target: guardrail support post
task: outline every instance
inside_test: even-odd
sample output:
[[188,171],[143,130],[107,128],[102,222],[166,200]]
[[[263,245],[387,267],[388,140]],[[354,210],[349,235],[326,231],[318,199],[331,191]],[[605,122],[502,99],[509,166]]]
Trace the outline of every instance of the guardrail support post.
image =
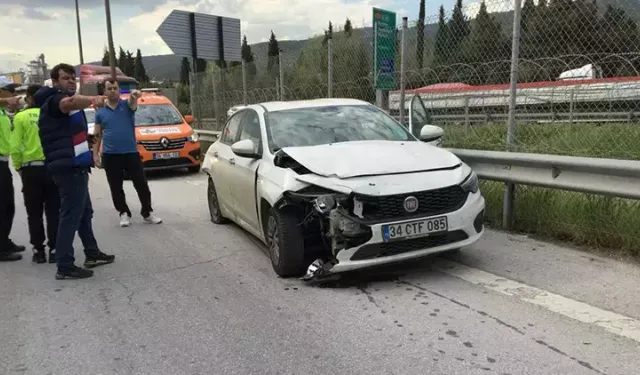
[[[512,42],[511,70],[510,83],[509,111],[507,141],[507,151],[513,151],[516,143],[516,132],[517,128],[516,119],[516,102],[519,60],[520,29],[522,5],[521,0],[515,0],[514,5],[513,31]],[[506,183],[503,204],[503,228],[509,230],[513,227],[515,215],[514,216],[515,190],[515,185],[512,183]]]

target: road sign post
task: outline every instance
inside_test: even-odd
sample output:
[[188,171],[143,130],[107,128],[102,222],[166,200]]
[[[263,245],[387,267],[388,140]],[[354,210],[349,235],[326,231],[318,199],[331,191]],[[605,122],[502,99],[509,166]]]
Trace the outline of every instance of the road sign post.
[[373,7],[373,14],[374,42],[374,85],[377,90],[390,91],[396,88],[395,70],[396,50],[396,13]]

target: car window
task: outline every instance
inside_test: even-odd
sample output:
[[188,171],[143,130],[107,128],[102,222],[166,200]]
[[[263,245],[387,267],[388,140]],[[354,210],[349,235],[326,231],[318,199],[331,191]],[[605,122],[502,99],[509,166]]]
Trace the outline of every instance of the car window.
[[181,114],[177,111],[173,105],[169,104],[147,104],[143,105],[138,105],[135,115],[135,126],[171,125],[182,124],[184,120]]
[[266,113],[267,132],[270,149],[274,152],[283,147],[296,146],[309,146],[342,142],[374,140],[407,141],[417,141],[408,131],[405,127],[383,111],[372,105],[339,105],[331,106],[301,108]]
[[235,141],[237,137],[240,124],[241,124],[244,113],[241,112],[233,115],[228,121],[222,134],[221,142],[228,145],[232,145]]
[[250,139],[255,143],[256,149],[255,148],[256,153],[261,153],[261,134],[259,118],[257,113],[252,110],[247,110],[244,117],[243,124],[239,140]]

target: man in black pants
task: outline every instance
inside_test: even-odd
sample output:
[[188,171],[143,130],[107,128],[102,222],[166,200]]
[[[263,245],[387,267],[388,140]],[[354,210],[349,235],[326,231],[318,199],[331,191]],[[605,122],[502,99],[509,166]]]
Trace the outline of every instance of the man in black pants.
[[[40,108],[36,107],[34,95],[42,87],[38,85],[29,85],[26,92],[25,100],[29,107],[14,116],[14,127],[11,140],[11,157],[15,170],[19,171],[22,181],[24,202],[27,213],[30,241],[33,246],[33,263],[46,263],[45,242],[48,238],[49,254],[49,263],[55,263],[55,249],[60,206],[60,199],[58,190],[45,166],[45,157],[40,140],[38,123],[40,114]],[[46,236],[43,221],[43,213],[45,213],[47,225]]]
[[10,144],[12,128],[11,120],[7,114],[6,109],[17,109],[19,101],[15,94],[15,87],[19,86],[10,82],[8,78],[0,75],[0,261],[4,262],[9,261],[16,261],[22,259],[21,255],[16,253],[25,251],[26,247],[17,245],[9,238],[15,214],[15,193],[13,185],[13,177],[9,166],[10,154]]
[[[131,212],[127,204],[123,188],[124,172],[129,175],[137,192],[141,205],[141,213],[145,223],[158,224],[163,221],[153,214],[151,203],[151,195],[137,148],[135,132],[135,112],[137,108],[137,101],[140,96],[139,90],[133,90],[127,100],[120,98],[120,92],[118,82],[114,80],[106,80],[104,85],[105,93],[108,99],[105,106],[96,113],[94,131],[95,143],[93,149],[95,166],[104,167],[111,192],[113,203],[120,216],[120,226],[125,227],[130,225]],[[100,156],[102,150],[102,159]]]

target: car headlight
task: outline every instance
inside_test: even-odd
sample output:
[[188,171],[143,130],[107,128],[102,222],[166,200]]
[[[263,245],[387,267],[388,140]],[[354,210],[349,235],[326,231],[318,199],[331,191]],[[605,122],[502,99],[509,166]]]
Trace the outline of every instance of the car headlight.
[[199,135],[195,132],[192,133],[192,134],[188,136],[188,140],[193,143],[198,142],[199,138]]
[[479,189],[479,182],[477,174],[473,171],[467,176],[467,177],[460,185],[462,189],[466,192],[476,193]]

